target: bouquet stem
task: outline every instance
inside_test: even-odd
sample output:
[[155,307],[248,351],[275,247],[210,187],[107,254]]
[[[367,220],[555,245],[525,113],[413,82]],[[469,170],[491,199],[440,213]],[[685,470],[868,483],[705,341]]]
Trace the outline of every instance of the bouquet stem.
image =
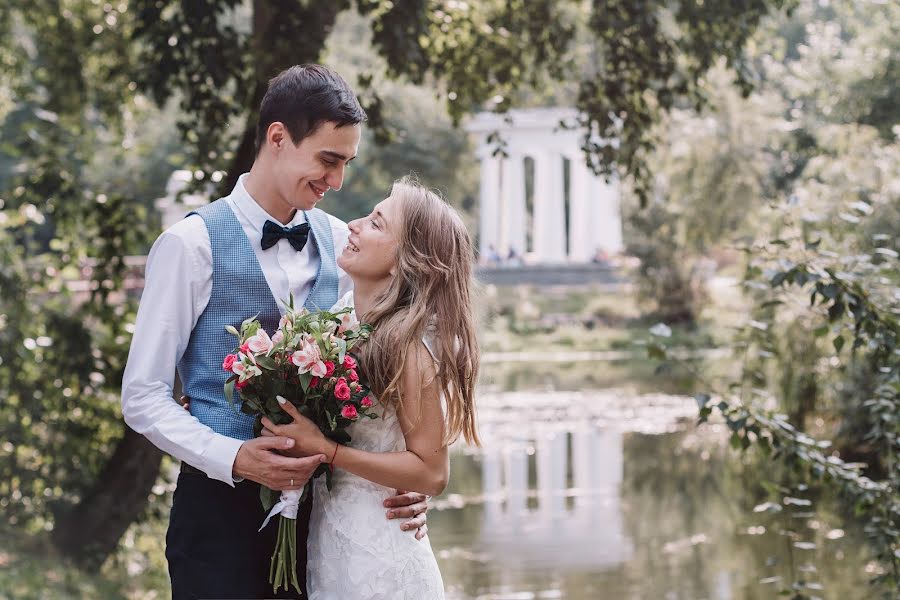
[[297,534],[296,519],[287,518],[279,515],[279,526],[274,553],[273,552],[270,568],[270,582],[273,586],[273,590],[277,593],[282,586],[287,591],[292,584],[297,591],[302,594],[296,570],[297,560]]

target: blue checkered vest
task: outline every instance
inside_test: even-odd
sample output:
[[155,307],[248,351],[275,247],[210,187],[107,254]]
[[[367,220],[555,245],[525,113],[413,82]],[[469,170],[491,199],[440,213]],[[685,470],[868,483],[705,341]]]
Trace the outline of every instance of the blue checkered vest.
[[[253,437],[253,418],[232,408],[224,396],[224,384],[228,375],[222,368],[223,359],[237,346],[237,339],[224,329],[227,324],[239,329],[243,320],[256,315],[264,329],[271,335],[276,330],[281,314],[250,243],[234,213],[223,198],[191,213],[202,217],[209,233],[213,260],[212,290],[209,302],[193,330],[186,351],[177,366],[184,392],[191,398],[191,414],[218,433],[244,441]],[[316,279],[304,306],[310,310],[331,308],[338,300],[338,276],[334,246],[329,219],[323,211],[314,209],[305,213],[310,226],[310,243],[315,243],[320,259]],[[235,406],[239,408],[239,394],[235,392]]]

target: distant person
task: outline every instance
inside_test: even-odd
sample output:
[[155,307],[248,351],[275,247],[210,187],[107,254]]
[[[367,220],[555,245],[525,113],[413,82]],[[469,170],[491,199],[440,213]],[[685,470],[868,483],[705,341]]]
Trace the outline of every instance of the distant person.
[[493,266],[499,265],[502,261],[501,257],[499,253],[493,244],[490,244],[488,247],[486,261],[488,265]]
[[610,261],[610,257],[607,251],[602,248],[598,247],[595,252],[591,260],[593,263],[607,265]]
[[520,255],[516,251],[514,247],[510,247],[506,260],[507,264],[511,266],[522,266],[522,259]]

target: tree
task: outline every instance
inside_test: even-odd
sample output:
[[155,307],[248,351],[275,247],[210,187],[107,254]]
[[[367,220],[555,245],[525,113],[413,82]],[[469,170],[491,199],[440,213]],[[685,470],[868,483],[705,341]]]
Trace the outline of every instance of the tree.
[[[375,51],[386,60],[386,78],[437,88],[453,121],[485,106],[501,111],[514,105],[530,87],[573,86],[587,135],[584,140],[585,158],[597,172],[610,174],[619,169],[631,174],[643,198],[651,176],[647,162],[654,122],[675,105],[701,106],[705,97],[699,81],[718,57],[723,57],[742,91],[748,94],[753,78],[743,47],[765,13],[790,3],[785,0],[749,0],[723,7],[714,3],[615,0],[600,2],[533,0],[466,2],[447,0],[302,2],[298,0],[138,0],[99,4],[63,0],[13,1],[0,16],[0,85],[6,98],[3,129],[15,133],[2,150],[0,246],[4,257],[0,301],[6,319],[0,331],[3,389],[11,390],[0,414],[14,437],[0,449],[4,471],[0,491],[6,505],[28,497],[12,518],[36,528],[52,528],[56,513],[59,539],[67,557],[96,566],[150,494],[148,477],[138,487],[122,477],[105,477],[127,447],[137,464],[152,464],[159,456],[120,425],[115,406],[134,305],[119,296],[127,269],[123,256],[146,243],[153,229],[140,214],[159,179],[121,158],[154,154],[160,146],[134,151],[136,140],[147,139],[166,113],[146,104],[144,93],[162,107],[178,102],[181,144],[199,182],[219,182],[226,191],[252,161],[255,112],[270,77],[289,65],[319,60],[339,14],[353,8],[368,19]],[[357,80],[376,141],[390,140],[382,86],[370,72]],[[60,275],[88,266],[92,284],[85,302],[77,305],[60,285]],[[135,509],[96,520],[97,510],[127,496]],[[116,185],[103,159],[113,153],[122,185]],[[73,551],[74,531],[87,551]],[[588,39],[589,51],[573,42]],[[175,151],[161,160],[176,162]]]
[[[755,136],[737,144],[738,154],[757,148],[746,163],[759,165],[758,189],[741,203],[749,210],[734,242],[744,250],[747,259],[743,285],[752,304],[747,322],[738,326],[733,346],[740,374],[736,381],[707,382],[707,391],[697,395],[702,422],[714,411],[723,416],[735,448],[756,450],[766,460],[780,460],[793,482],[816,483],[839,491],[865,529],[880,568],[874,581],[882,583],[885,597],[895,597],[900,575],[900,376],[898,307],[897,230],[900,225],[900,151],[894,114],[883,110],[884,91],[896,89],[891,48],[896,48],[899,8],[895,5],[801,2],[794,19],[766,24],[755,43],[762,81],[757,95],[742,104],[742,119],[754,119],[761,98],[774,114],[758,123]],[[721,161],[713,161],[696,176],[693,169],[670,165],[665,173],[703,182]],[[713,232],[717,221],[692,210],[684,216],[699,217],[694,228],[710,221]],[[714,194],[699,199],[719,211],[724,197]],[[683,192],[663,207],[685,206]],[[699,127],[696,123],[688,146],[696,149]],[[727,113],[713,115],[719,128],[730,118]],[[683,238],[679,249],[691,248]]]

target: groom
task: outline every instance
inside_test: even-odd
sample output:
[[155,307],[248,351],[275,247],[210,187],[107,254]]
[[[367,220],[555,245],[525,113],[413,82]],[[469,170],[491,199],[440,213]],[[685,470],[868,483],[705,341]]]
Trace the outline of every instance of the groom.
[[[292,294],[297,302],[312,310],[331,307],[353,285],[334,260],[349,236],[346,224],[314,207],[329,189],[340,189],[348,163],[356,156],[365,114],[350,87],[338,74],[320,65],[293,66],[272,79],[260,107],[256,136],[257,155],[250,172],[241,176],[230,195],[194,212],[159,236],[148,256],[144,289],[123,381],[122,410],[127,425],[182,462],[170,516],[166,551],[174,599],[274,597],[267,577],[277,526],[257,532],[265,516],[259,498],[259,484],[278,490],[301,489],[325,456],[288,457],[292,439],[277,437],[253,438],[252,417],[234,411],[224,399],[222,362],[235,342],[225,329],[255,314],[271,334],[279,323],[281,302]],[[400,527],[425,531],[425,496],[410,493],[396,496],[385,502],[389,518],[412,518]],[[305,580],[305,544],[310,506],[306,505],[298,516],[298,577]],[[175,367],[191,400],[189,414],[172,399]],[[293,589],[278,598],[298,597]]]

